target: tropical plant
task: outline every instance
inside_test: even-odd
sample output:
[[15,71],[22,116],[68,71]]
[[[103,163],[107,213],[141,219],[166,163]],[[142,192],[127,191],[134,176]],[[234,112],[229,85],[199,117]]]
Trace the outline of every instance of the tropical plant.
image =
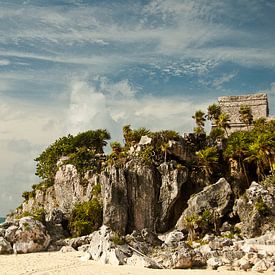
[[164,154],[164,161],[166,164],[167,158],[167,152],[169,148],[169,142],[166,142],[161,145],[161,149]]
[[225,131],[223,128],[217,127],[213,127],[211,130],[210,134],[209,135],[210,139],[216,144],[218,140],[222,140],[224,139]]
[[193,214],[189,216],[185,216],[184,221],[184,226],[187,228],[188,232],[188,240],[192,242],[196,239],[196,230],[197,224],[199,220],[199,216],[195,214]]
[[239,170],[239,172],[244,174],[245,177],[248,184],[249,184],[249,181],[246,169],[244,162],[244,159],[249,156],[249,146],[253,140],[253,136],[251,132],[242,131],[238,131],[231,134],[227,141],[227,146],[225,150],[224,155],[226,158],[231,158],[237,161]]
[[120,143],[116,141],[115,141],[110,144],[113,154],[114,153],[118,155],[122,150],[122,147]]
[[221,110],[220,106],[214,103],[214,104],[208,106],[207,113],[207,115],[206,115],[208,119],[213,123],[211,124],[216,124],[216,120],[217,121],[220,114],[221,114]]
[[227,129],[230,129],[230,119],[229,115],[225,113],[221,113],[218,117],[218,119],[216,121],[216,125],[219,129],[220,128],[224,129],[225,132],[227,137],[228,137],[228,134]]
[[218,161],[218,157],[217,150],[215,147],[206,147],[206,148],[199,151],[196,154],[198,158],[198,162],[199,164],[204,170],[208,179],[209,179],[213,171],[214,166],[216,165]]
[[76,204],[74,208],[70,217],[69,224],[69,229],[73,237],[77,237],[90,234],[91,233],[96,230],[102,225],[103,217],[103,210],[102,205],[97,199],[93,199],[90,201]]
[[146,135],[149,136],[151,132],[147,129],[144,127],[139,128],[135,130],[130,129],[131,125],[127,125],[123,127],[123,133],[125,145],[126,147],[130,147],[132,145],[136,144],[140,141],[141,137]]
[[253,117],[251,107],[246,105],[241,105],[240,108],[239,112],[240,116],[240,121],[244,123],[246,126],[248,130],[249,125],[252,125],[253,121]]
[[198,134],[200,134],[205,133],[204,128],[206,119],[205,117],[205,113],[203,111],[199,110],[197,111],[196,111],[194,115],[191,117],[196,120],[195,121],[195,122],[197,126],[194,128],[194,132]]

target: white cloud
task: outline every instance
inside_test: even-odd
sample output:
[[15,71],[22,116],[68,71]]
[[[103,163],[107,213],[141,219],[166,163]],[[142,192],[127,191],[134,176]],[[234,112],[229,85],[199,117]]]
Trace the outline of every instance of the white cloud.
[[[6,43],[17,43],[38,44],[36,51],[31,53],[8,50],[0,50],[0,55],[36,59],[55,62],[90,65],[131,63],[136,62],[144,63],[155,62],[159,59],[160,55],[174,57],[209,59],[235,62],[250,66],[261,64],[268,66],[275,66],[274,47],[274,38],[265,34],[250,32],[244,29],[231,27],[227,24],[220,23],[222,17],[230,11],[230,19],[240,18],[238,10],[234,9],[230,3],[215,1],[208,2],[202,1],[190,1],[164,0],[162,1],[151,1],[147,6],[132,5],[126,4],[122,6],[115,4],[111,10],[104,6],[99,7],[95,5],[83,7],[79,5],[73,9],[63,10],[52,7],[42,9],[31,5],[16,11],[11,7],[3,7],[2,16],[7,17],[17,16],[21,24],[11,27],[10,31],[0,29],[0,42]],[[83,54],[74,50],[74,55],[70,55],[70,49],[89,43],[91,50]],[[249,14],[253,14],[258,7],[259,13],[261,6],[254,1],[247,9]],[[133,15],[128,17],[127,24],[123,21],[121,14],[126,11],[132,11]],[[231,41],[232,46],[223,48],[223,41]],[[99,56],[92,54],[93,49],[101,49]],[[105,49],[106,45],[114,46],[115,51]],[[242,15],[242,20],[248,20],[246,15]]]
[[231,73],[227,74],[227,73],[222,75],[221,77],[214,80],[212,85],[216,88],[221,88],[223,84],[228,82],[234,78],[237,74],[237,72],[235,72]]
[[10,61],[6,59],[2,59],[2,61],[0,58],[0,66],[6,66],[10,64]]
[[70,105],[68,113],[68,129],[73,129],[73,133],[93,128],[107,128],[114,134],[114,138],[118,137],[123,125],[131,123],[135,127],[139,127],[144,126],[153,130],[167,129],[176,129],[179,131],[191,131],[193,123],[191,115],[196,109],[205,109],[210,102],[194,102],[184,96],[165,96],[161,97],[144,95],[140,94],[128,80],[124,80],[117,82],[111,82],[106,78],[99,78],[100,82],[99,88],[96,88],[95,83],[88,83],[87,81],[79,80],[72,81],[71,90]]

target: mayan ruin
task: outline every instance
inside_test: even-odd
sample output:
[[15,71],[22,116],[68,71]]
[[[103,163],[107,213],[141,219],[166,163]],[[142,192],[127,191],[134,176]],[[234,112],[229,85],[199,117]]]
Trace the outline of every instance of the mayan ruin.
[[263,117],[269,117],[268,99],[267,94],[263,93],[257,93],[255,94],[244,95],[236,96],[223,96],[218,98],[218,102],[222,112],[228,114],[230,117],[230,127],[229,132],[231,133],[239,130],[243,130],[246,128],[245,124],[240,121],[240,117],[239,110],[242,105],[246,105],[250,107],[252,112],[253,118],[254,120]]

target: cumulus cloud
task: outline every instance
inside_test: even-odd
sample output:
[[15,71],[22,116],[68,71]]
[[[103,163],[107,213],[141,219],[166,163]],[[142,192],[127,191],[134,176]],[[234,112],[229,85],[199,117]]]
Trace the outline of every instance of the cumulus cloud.
[[68,114],[68,124],[67,128],[73,130],[74,133],[93,128],[106,128],[110,130],[114,138],[119,137],[119,133],[123,125],[131,123],[133,127],[139,127],[144,126],[153,130],[168,129],[175,129],[181,131],[190,131],[192,128],[192,119],[190,113],[192,113],[197,109],[205,109],[209,102],[195,102],[183,96],[163,96],[140,94],[127,79],[116,82],[112,82],[105,77],[99,78],[100,82],[98,86],[93,82],[89,83],[82,80],[74,80],[71,86],[70,103]]

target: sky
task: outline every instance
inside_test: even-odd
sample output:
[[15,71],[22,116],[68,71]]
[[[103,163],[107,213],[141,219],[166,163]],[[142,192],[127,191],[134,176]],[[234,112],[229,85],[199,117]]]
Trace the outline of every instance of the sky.
[[216,102],[219,96],[228,95],[237,95],[264,92],[268,94],[270,111],[273,116],[275,111],[275,0],[270,0],[160,0],[145,1],[133,0],[46,0],[0,0],[0,217],[16,207],[22,202],[21,193],[40,181],[35,175],[35,158],[49,145],[59,137],[92,129],[107,128],[111,133],[113,140],[121,140],[121,130],[123,125],[130,124],[135,128],[144,126],[152,130],[173,129],[180,133],[193,131],[194,123],[191,117],[197,109],[205,110],[209,104]]

